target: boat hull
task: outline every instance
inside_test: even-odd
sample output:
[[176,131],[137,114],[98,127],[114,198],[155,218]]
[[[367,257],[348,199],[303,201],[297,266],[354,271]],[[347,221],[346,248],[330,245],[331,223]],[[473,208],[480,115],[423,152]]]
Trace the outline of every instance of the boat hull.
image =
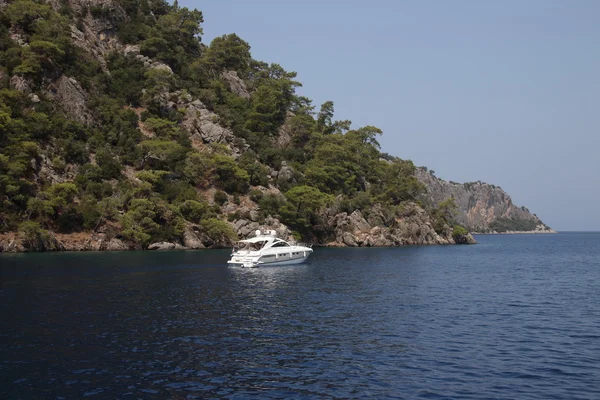
[[[299,264],[305,262],[308,257],[312,254],[312,250],[297,250],[291,253],[279,254],[265,254],[260,256],[248,257],[234,255],[228,263],[230,265],[235,265],[251,267],[264,266],[278,266]],[[293,253],[298,253],[297,255]]]
[[275,266],[290,265],[299,264],[305,262],[308,257],[308,256],[300,258],[285,260],[284,261],[266,262],[260,262],[259,266]]

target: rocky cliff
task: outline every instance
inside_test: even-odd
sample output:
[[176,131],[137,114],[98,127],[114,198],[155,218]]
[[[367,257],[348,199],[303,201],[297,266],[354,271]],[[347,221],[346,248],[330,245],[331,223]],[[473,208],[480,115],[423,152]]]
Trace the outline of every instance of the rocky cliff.
[[450,198],[454,198],[457,208],[455,218],[457,222],[473,232],[486,233],[512,233],[520,232],[553,233],[556,232],[546,225],[534,214],[525,207],[516,206],[509,195],[498,186],[478,181],[466,183],[447,182],[435,176],[433,172],[422,167],[417,169],[416,176],[426,187],[426,191],[421,198],[427,206],[433,207]]
[[408,245],[453,244],[474,244],[476,240],[470,235],[459,235],[453,234],[453,229],[447,226],[441,232],[436,232],[431,216],[422,208],[415,203],[410,202],[404,204],[401,211],[395,215],[388,215],[379,207],[374,207],[365,218],[362,212],[357,210],[349,214],[345,212],[335,214],[328,218],[328,223],[333,229],[332,241],[326,243],[327,246],[336,247],[386,247]]

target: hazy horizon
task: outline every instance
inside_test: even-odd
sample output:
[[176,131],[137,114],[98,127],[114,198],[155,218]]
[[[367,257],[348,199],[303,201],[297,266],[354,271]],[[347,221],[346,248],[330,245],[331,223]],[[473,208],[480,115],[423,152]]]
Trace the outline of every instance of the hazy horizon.
[[338,2],[307,1],[300,4],[267,0],[254,2],[223,0],[218,2],[180,1],[180,5],[201,10],[205,19],[203,40],[207,45],[214,37],[234,32],[251,44],[254,59],[281,64],[287,71],[296,71],[304,87],[297,92],[312,99],[317,109],[323,101],[332,100],[335,104],[335,119],[351,119],[354,127],[374,125],[385,131],[380,141],[383,151],[436,171],[437,177],[458,182],[483,181],[502,187],[518,206],[525,206],[557,231],[600,231],[600,214],[595,203],[600,196],[600,159],[597,155],[600,144],[600,114],[597,110],[600,97],[600,26],[596,23],[600,10],[600,3],[587,0],[572,2],[533,0],[527,2],[425,1],[347,1],[341,8]]

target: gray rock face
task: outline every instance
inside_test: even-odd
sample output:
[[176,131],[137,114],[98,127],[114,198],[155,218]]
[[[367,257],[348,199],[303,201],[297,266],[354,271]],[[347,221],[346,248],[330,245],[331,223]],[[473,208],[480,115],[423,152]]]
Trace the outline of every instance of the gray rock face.
[[10,86],[14,89],[27,94],[31,93],[31,89],[29,84],[26,79],[20,76],[16,75],[15,75],[11,77],[10,82]]
[[370,225],[363,216],[361,212],[356,209],[348,218],[348,222],[352,229],[356,232],[366,231],[370,231],[371,227]]
[[470,234],[469,234],[462,236],[463,235],[454,238],[456,244],[475,244],[476,242],[472,235]]
[[[123,21],[127,19],[127,15],[117,0],[68,0],[69,5],[76,15],[82,15],[85,10],[88,10],[86,14],[80,19],[78,25],[71,25],[71,35],[74,41],[74,44],[90,53],[100,64],[103,70],[107,71],[107,66],[104,56],[109,52],[120,49],[122,46],[116,36],[116,23]],[[58,11],[62,6],[62,1],[58,0],[51,0],[50,2],[54,10]],[[105,10],[107,11],[104,13],[93,15],[90,11],[92,7]]]
[[234,229],[239,238],[246,238],[250,237],[250,234],[260,228],[260,224],[258,222],[254,222],[246,219],[241,219],[234,222]]
[[100,250],[111,251],[122,251],[129,250],[129,246],[121,240],[116,238],[112,238],[112,239],[102,243]]
[[221,75],[222,77],[227,83],[231,92],[245,99],[249,99],[251,97],[249,92],[244,81],[240,78],[238,76],[236,71],[224,71]]
[[452,182],[448,182],[438,178],[423,168],[417,168],[415,175],[426,187],[427,191],[422,200],[427,204],[434,207],[451,197],[455,199],[458,208],[456,218],[457,222],[465,226],[468,230],[476,232],[485,232],[489,230],[489,224],[500,218],[508,218],[518,220],[532,221],[536,223],[539,231],[553,231],[545,227],[542,221],[525,207],[519,207],[513,204],[510,196],[499,187],[481,182],[474,182],[461,184]]
[[196,135],[202,139],[205,143],[221,143],[226,144],[233,141],[234,136],[232,131],[223,127],[218,124],[219,119],[218,115],[207,109],[201,101],[197,100],[188,104],[185,116],[184,115],[183,127],[189,131],[192,136]]
[[[220,119],[217,114],[207,109],[205,105],[198,99],[192,99],[189,95],[179,92],[175,92],[173,97],[171,94],[168,98],[177,97],[178,101],[174,106],[186,110],[182,124],[182,127],[191,134],[192,139],[200,140],[204,143],[215,143],[226,144],[232,151],[234,158],[238,158],[242,151],[247,150],[249,147],[243,139],[236,139],[232,131],[228,128],[224,127],[219,124]],[[237,146],[241,143],[241,148]]]
[[19,252],[23,252],[26,250],[23,246],[20,241],[13,238],[8,240],[4,243],[0,241],[0,252],[14,253]]
[[[328,224],[334,228],[334,241],[327,244],[328,246],[345,247],[384,247],[404,245],[427,244],[452,244],[456,243],[452,237],[452,229],[448,228],[440,234],[436,233],[427,212],[415,203],[407,203],[403,213],[392,221],[389,226],[371,225],[360,211],[356,210],[349,215],[345,213],[339,213],[329,218]],[[375,214],[376,222],[380,223],[380,217],[376,208]]]
[[66,113],[73,119],[85,125],[91,125],[94,121],[93,115],[87,107],[88,95],[85,91],[75,79],[63,75],[59,78],[50,84],[47,88],[49,96],[63,107]]
[[178,244],[169,242],[156,242],[158,243],[153,243],[148,246],[148,250],[169,250],[180,249],[184,249],[186,248]]
[[124,54],[134,54],[136,53],[135,58],[142,62],[144,66],[151,69],[155,69],[165,71],[171,74],[173,73],[172,69],[167,65],[161,62],[153,60],[149,57],[139,54],[139,46],[126,45],[123,49]]
[[75,164],[67,164],[63,170],[56,170],[53,166],[51,161],[42,153],[39,158],[40,160],[39,164],[36,163],[36,167],[39,165],[38,178],[44,181],[55,183],[62,183],[74,180],[77,174],[78,168]]
[[265,231],[266,230],[275,230],[277,237],[281,238],[291,243],[295,243],[296,241],[292,234],[291,230],[284,224],[282,224],[277,218],[267,217],[263,224],[245,219],[241,219],[234,222],[234,229],[240,238],[245,239],[254,237],[257,230]]
[[280,170],[278,171],[277,171],[276,175],[277,179],[280,184],[285,183],[289,183],[296,182],[296,173],[294,169],[290,166],[289,165],[288,166],[286,161],[282,161]]
[[14,234],[4,235],[0,234],[0,252],[48,251],[122,251],[131,250],[130,246],[121,240],[113,237],[109,237],[104,233],[95,232],[66,234],[58,234],[50,232],[37,239],[32,241]]
[[268,230],[275,230],[277,237],[281,238],[289,242],[293,243],[297,242],[293,236],[291,231],[285,224],[281,223],[277,218],[267,217],[265,220],[263,229]]
[[293,131],[291,124],[291,119],[296,115],[289,111],[286,114],[286,118],[284,122],[278,130],[278,134],[276,139],[276,143],[279,147],[284,148],[288,147],[292,141]]
[[186,248],[193,249],[202,249],[206,248],[201,239],[199,235],[192,226],[188,226],[184,231],[183,243]]

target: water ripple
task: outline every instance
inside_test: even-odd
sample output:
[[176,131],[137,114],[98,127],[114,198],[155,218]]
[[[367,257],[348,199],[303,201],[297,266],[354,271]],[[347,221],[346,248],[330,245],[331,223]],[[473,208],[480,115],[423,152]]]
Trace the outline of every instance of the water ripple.
[[226,252],[115,253],[105,254],[0,255],[0,292],[2,328],[0,332],[0,398],[224,398],[228,399],[301,398],[491,399],[504,398],[552,399],[592,399],[600,395],[600,305],[599,235],[555,235],[551,236],[488,236],[479,238],[481,245],[462,247],[413,247],[394,249],[317,249],[307,265],[250,269],[225,267]]

